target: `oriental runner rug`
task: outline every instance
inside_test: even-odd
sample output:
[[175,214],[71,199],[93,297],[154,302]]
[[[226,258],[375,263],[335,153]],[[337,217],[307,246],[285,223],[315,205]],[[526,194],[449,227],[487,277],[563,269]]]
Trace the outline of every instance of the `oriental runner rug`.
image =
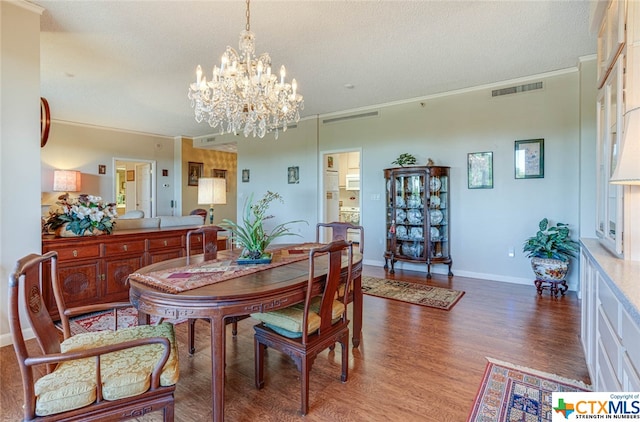
[[467,422],[502,422],[513,421],[544,422],[552,420],[553,410],[551,392],[571,392],[590,391],[591,387],[579,381],[564,378],[551,374],[488,358],[488,362],[483,379]]
[[[81,333],[108,330],[114,330],[114,318],[113,311],[102,311],[71,318],[70,329],[73,335]],[[138,313],[134,306],[117,310],[118,316],[118,321],[117,328],[119,329],[138,325]],[[163,321],[177,324],[186,321],[186,319],[175,320],[171,319],[166,319]],[[159,318],[151,315],[151,325],[158,323]],[[56,325],[62,330],[59,321]]]
[[450,310],[465,293],[462,291],[397,280],[385,279],[367,276],[362,276],[362,290],[364,294],[385,298],[446,310]]

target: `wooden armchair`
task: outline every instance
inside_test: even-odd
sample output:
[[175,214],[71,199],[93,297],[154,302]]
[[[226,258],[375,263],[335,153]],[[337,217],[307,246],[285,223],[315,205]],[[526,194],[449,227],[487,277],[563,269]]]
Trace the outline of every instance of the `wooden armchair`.
[[[217,259],[217,236],[219,231],[223,231],[225,230],[221,227],[213,225],[203,226],[197,229],[187,232],[186,241],[187,247],[186,245],[187,266],[190,262],[190,257],[192,256],[191,249],[192,245],[191,236],[200,234],[202,237],[202,248],[205,261]],[[189,355],[193,355],[195,352],[195,324],[197,320],[193,318],[188,320],[188,349]],[[246,317],[234,317],[226,320],[226,324],[232,323],[232,335],[237,335],[237,321]]]
[[[264,359],[266,348],[271,347],[293,358],[301,374],[301,403],[300,412],[304,415],[309,411],[309,373],[316,356],[325,349],[332,348],[336,342],[341,343],[342,363],[341,381],[346,383],[348,376],[348,356],[349,332],[347,314],[347,295],[343,295],[342,300],[335,300],[336,293],[342,283],[351,284],[353,257],[353,245],[342,239],[322,247],[312,249],[309,254],[309,276],[304,303],[271,312],[250,315],[262,322],[254,327],[255,361],[255,383],[258,390],[264,387]],[[323,292],[319,292],[316,283],[319,281],[314,268],[326,265],[326,270],[317,272],[326,276]],[[348,263],[347,280],[341,280],[342,263],[345,250]]]
[[[9,315],[13,344],[23,380],[24,421],[107,421],[132,419],[157,410],[163,410],[164,421],[174,421],[174,393],[179,374],[178,356],[172,324],[133,327],[116,331],[91,332],[69,337],[62,342],[41,296],[40,283],[43,271],[48,271],[55,287],[57,283],[56,274],[57,253],[52,251],[42,255],[31,254],[19,260],[9,282]],[[25,313],[42,352],[30,355],[23,336],[24,328],[20,313]],[[68,316],[64,316],[65,333],[69,333]],[[59,287],[55,299],[62,297]]]

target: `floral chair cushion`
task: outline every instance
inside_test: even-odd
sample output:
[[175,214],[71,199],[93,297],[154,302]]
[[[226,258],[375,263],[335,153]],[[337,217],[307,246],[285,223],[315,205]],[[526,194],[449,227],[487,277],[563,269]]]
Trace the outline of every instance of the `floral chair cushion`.
[[[95,368],[95,357],[79,360],[61,363],[53,372],[40,378],[35,384],[36,404],[36,413],[40,417],[83,407],[96,401]],[[158,344],[151,344],[108,354],[101,356],[102,393],[105,400],[115,400],[142,394],[150,388],[151,373],[162,353],[163,347]],[[95,332],[78,334],[61,343],[61,352],[92,349],[101,346],[109,345],[142,338],[165,337],[170,340],[171,350],[169,358],[163,369],[160,379],[161,386],[175,385],[179,377],[179,367],[178,356],[173,325],[168,322],[155,326],[142,326],[127,328],[116,331]]]

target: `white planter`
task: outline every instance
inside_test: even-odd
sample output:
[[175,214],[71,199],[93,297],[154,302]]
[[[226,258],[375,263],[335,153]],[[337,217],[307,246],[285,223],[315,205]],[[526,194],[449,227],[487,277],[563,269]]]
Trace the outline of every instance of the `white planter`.
[[569,263],[561,260],[555,259],[539,258],[535,257],[531,259],[531,265],[537,280],[550,281],[559,281],[564,280],[568,271],[568,267]]

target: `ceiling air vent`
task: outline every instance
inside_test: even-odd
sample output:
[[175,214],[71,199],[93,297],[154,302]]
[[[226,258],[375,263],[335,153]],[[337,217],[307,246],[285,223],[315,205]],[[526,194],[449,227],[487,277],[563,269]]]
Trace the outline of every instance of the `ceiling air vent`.
[[355,119],[372,117],[376,117],[379,115],[379,111],[372,111],[374,112],[370,112],[358,114],[343,116],[332,118],[322,120],[323,124],[333,123],[342,121]]
[[513,94],[525,92],[534,90],[543,89],[543,82],[537,82],[533,83],[516,86],[494,90],[492,92],[492,97],[494,97]]

